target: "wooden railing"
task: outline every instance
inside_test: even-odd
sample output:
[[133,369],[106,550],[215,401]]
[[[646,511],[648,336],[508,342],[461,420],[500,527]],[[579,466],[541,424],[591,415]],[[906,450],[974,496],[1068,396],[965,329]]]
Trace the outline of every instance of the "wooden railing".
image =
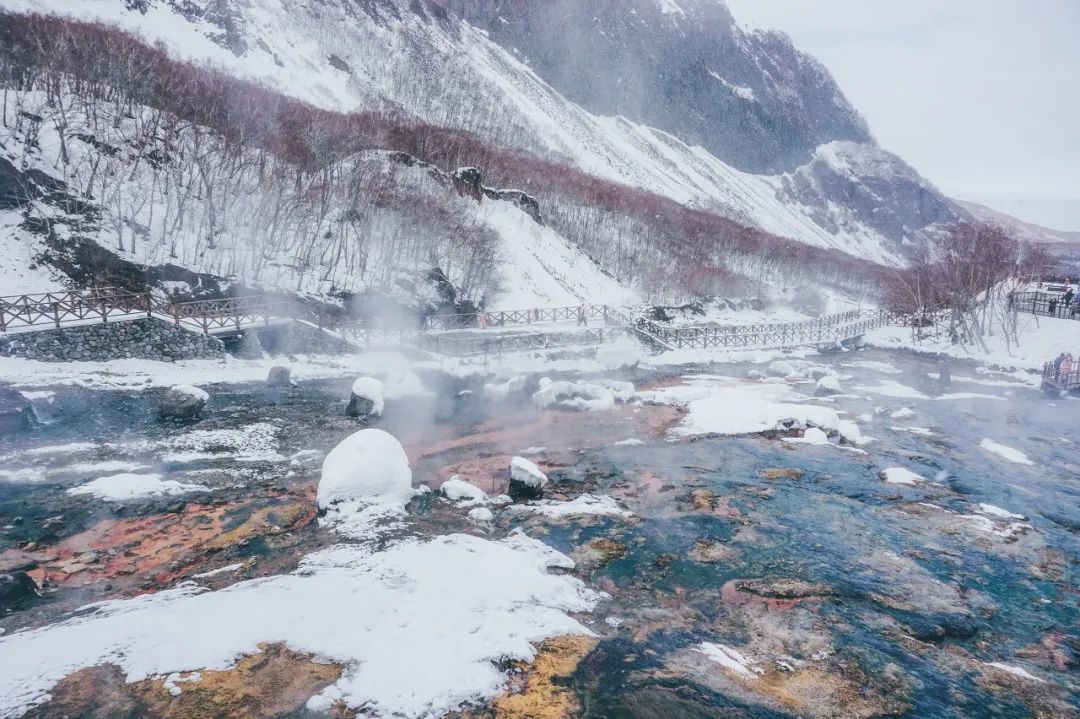
[[1024,292],[1013,295],[1011,302],[1012,309],[1018,312],[1032,314],[1048,316],[1066,319],[1080,320],[1080,298],[1074,297],[1071,302],[1066,302],[1064,295],[1060,293],[1042,292]]
[[[628,332],[659,349],[748,349],[831,344],[888,324],[909,324],[909,317],[878,310],[854,310],[803,322],[715,325],[665,326],[636,314],[632,311],[603,305],[589,305],[433,316],[395,327],[376,327],[364,321],[321,311],[303,303],[266,295],[256,295],[182,302],[111,288],[95,289],[0,298],[0,331],[33,327],[62,326],[73,321],[100,320],[138,315],[157,317],[205,334],[220,334],[283,320],[304,321],[362,346],[413,344],[443,354],[464,356],[602,343],[615,332]],[[534,332],[498,333],[499,328],[547,322],[572,322],[578,325],[573,330],[548,328]],[[489,329],[493,332],[453,332],[470,328]]]
[[420,334],[420,348],[440,354],[453,356],[500,355],[504,353],[567,347],[598,345],[605,341],[605,331],[602,327],[575,332],[550,332],[479,335],[458,336],[434,334]]
[[630,330],[665,349],[733,349],[766,348],[833,343],[858,336],[878,327],[893,324],[906,324],[906,316],[881,310],[853,310],[813,320],[798,322],[737,325],[690,325],[679,327],[668,327],[644,318],[631,319],[620,313],[614,315],[624,319]]
[[112,288],[94,288],[74,291],[0,297],[0,333],[13,329],[49,325],[59,327],[66,323],[91,319],[106,322],[111,318],[136,313],[150,313],[151,309],[147,300],[148,296]]
[[1044,364],[1042,379],[1042,385],[1043,389],[1054,389],[1064,391],[1071,391],[1080,390],[1080,366],[1075,369],[1070,368],[1063,372],[1060,367],[1056,366],[1054,362],[1048,362]]
[[569,307],[546,307],[502,311],[441,315],[431,315],[425,318],[424,331],[433,331],[475,328],[488,328],[529,325],[542,322],[574,321],[584,326],[591,321],[606,321],[611,308],[606,305],[582,305]]

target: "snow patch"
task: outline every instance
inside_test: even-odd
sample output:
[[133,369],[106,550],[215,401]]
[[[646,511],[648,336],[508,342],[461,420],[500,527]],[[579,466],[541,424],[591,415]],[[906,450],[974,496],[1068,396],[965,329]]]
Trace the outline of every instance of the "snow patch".
[[1018,450],[985,438],[978,445],[984,450],[1000,458],[1012,463],[1030,466],[1034,464],[1024,453]]
[[150,497],[178,495],[191,492],[210,491],[209,487],[193,483],[184,483],[174,480],[164,480],[160,475],[124,473],[100,478],[67,490],[67,494],[74,496],[89,495],[109,502],[119,502]]

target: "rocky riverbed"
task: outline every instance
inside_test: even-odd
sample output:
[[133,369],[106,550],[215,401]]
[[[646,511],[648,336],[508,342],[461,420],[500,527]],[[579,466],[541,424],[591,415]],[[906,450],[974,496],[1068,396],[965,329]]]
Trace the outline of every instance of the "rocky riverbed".
[[[354,376],[273,388],[260,383],[202,384],[212,397],[199,420],[161,420],[156,410],[164,390],[110,391],[57,387],[32,394],[41,424],[0,439],[0,570],[21,580],[5,593],[0,650],[5,716],[309,716],[692,717],[1079,717],[1080,603],[1077,587],[1080,517],[1075,400],[1044,397],[1014,376],[957,362],[948,387],[937,384],[938,367],[913,355],[865,350],[768,364],[627,369],[617,374],[556,376],[539,402],[540,375],[500,381],[419,372],[390,396],[376,426],[396,436],[408,454],[417,491],[407,508],[343,525],[319,510],[315,500],[324,454],[362,426],[344,414]],[[512,457],[526,458],[548,477],[542,500],[506,502]],[[450,499],[438,490],[451,477],[480,491]]]

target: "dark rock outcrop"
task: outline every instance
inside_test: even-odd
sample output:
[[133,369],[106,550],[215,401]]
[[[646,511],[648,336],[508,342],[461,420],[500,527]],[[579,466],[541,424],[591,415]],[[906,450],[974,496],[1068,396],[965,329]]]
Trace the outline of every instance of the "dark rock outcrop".
[[19,392],[10,388],[0,387],[0,437],[28,429],[36,424],[34,412],[31,402]]
[[493,40],[525,60],[534,71],[566,97],[600,115],[621,115],[671,133],[692,145],[699,144],[724,161],[744,171],[769,174],[791,170],[807,162],[815,147],[833,140],[871,141],[869,130],[858,112],[848,103],[824,65],[796,49],[788,37],[780,32],[741,29],[721,0],[683,0],[669,4],[645,0],[441,0],[450,10],[488,33]]
[[31,577],[23,571],[0,574],[0,610],[11,610],[21,608],[40,596],[37,585]]

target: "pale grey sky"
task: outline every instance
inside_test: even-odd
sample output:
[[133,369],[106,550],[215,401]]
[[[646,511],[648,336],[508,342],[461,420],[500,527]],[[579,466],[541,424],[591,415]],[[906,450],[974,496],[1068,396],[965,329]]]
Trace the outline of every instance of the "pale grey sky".
[[800,48],[820,59],[831,71],[848,98],[865,115],[880,145],[902,156],[948,195],[978,201],[1026,220],[1061,229],[1080,230],[1080,41],[1080,0],[726,0],[739,21],[786,31]]

